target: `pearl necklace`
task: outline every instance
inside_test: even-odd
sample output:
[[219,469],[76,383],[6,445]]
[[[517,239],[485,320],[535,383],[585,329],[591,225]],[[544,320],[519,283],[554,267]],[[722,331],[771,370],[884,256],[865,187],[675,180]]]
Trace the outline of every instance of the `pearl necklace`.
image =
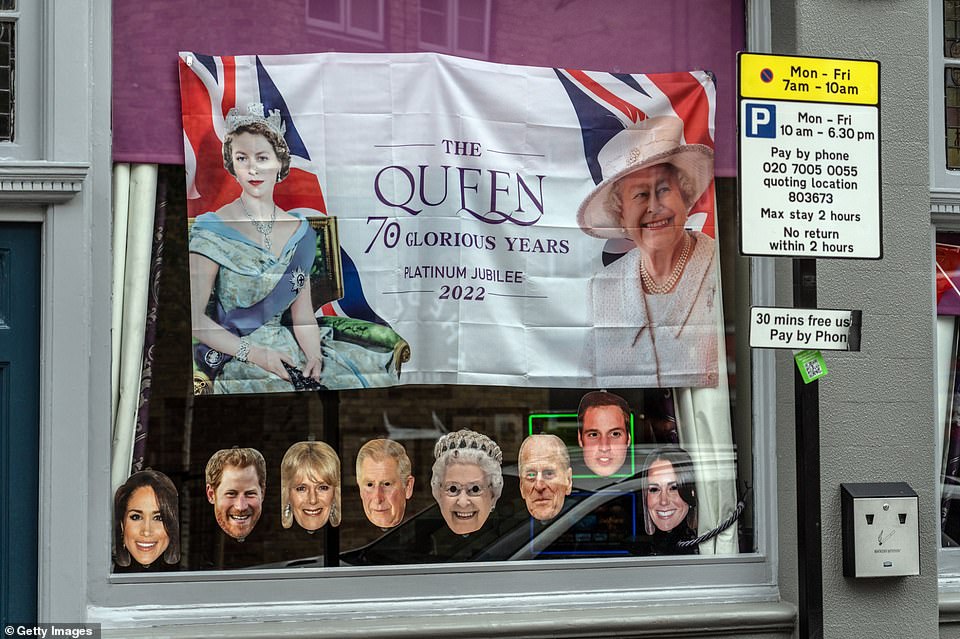
[[267,251],[272,251],[272,243],[271,236],[277,214],[276,204],[274,203],[270,221],[266,222],[260,221],[254,218],[248,210],[241,196],[239,199],[243,212],[248,218],[250,222],[254,227],[263,237],[263,244]]
[[681,276],[690,254],[691,242],[690,236],[684,232],[684,243],[681,254],[668,279],[662,284],[658,284],[647,271],[643,263],[642,256],[640,262],[640,270],[641,278],[644,288],[651,294],[666,294],[672,290]]

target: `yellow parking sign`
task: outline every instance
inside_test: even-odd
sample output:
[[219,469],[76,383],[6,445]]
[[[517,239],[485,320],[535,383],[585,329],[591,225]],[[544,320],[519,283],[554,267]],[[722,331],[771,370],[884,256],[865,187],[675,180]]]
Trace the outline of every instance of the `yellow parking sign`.
[[739,58],[739,164],[740,252],[745,255],[814,258],[882,259],[880,160],[879,62],[872,61],[740,53]]
[[746,98],[868,105],[877,105],[879,100],[879,62],[875,61],[740,53],[740,96]]

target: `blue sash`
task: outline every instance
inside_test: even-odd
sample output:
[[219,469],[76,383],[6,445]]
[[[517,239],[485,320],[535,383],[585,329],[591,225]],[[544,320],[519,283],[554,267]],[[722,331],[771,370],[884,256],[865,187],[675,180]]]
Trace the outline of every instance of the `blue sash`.
[[[263,299],[248,307],[242,307],[226,312],[217,298],[214,319],[221,327],[240,337],[251,334],[275,316],[284,312],[293,302],[303,286],[310,286],[310,272],[316,258],[316,233],[308,223],[305,234],[299,241],[289,264],[273,289]],[[212,382],[215,377],[232,356],[219,352],[200,342],[194,342],[194,359],[197,367],[207,375]],[[303,275],[303,281],[297,281],[294,273],[299,269]]]

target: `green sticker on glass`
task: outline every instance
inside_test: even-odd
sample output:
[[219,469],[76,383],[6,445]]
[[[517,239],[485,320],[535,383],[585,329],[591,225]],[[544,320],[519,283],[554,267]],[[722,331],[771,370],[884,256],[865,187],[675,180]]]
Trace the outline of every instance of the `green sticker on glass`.
[[825,376],[828,372],[823,356],[819,350],[804,350],[795,354],[795,360],[805,385],[806,384]]

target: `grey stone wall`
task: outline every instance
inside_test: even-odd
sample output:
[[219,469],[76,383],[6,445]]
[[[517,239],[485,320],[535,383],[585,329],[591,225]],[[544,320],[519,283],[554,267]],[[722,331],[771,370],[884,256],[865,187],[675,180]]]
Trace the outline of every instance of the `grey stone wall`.
[[[875,261],[853,260],[820,260],[818,264],[818,307],[863,310],[862,350],[858,353],[825,353],[830,374],[820,382],[820,420],[823,599],[824,637],[850,639],[879,636],[934,637],[938,634],[936,462],[932,259],[929,203],[927,92],[928,37],[928,3],[917,0],[862,2],[827,0],[773,1],[773,53],[875,59],[881,62],[881,172],[883,219],[883,259]],[[921,576],[898,579],[855,580],[842,577],[840,487],[841,482],[906,481],[920,494]],[[798,560],[795,538],[797,492],[817,489],[813,486],[798,486],[793,466],[794,446],[793,361],[789,356],[779,356],[778,421],[781,591],[785,599],[797,601]],[[790,305],[791,274],[788,265],[778,265],[778,305]]]

